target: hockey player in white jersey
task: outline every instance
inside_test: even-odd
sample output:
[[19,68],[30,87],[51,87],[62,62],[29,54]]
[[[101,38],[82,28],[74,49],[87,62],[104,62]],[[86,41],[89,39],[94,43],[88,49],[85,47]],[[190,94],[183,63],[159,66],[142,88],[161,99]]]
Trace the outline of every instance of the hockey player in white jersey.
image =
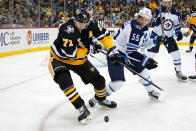
[[[115,37],[114,38],[114,42],[116,46],[120,53],[122,60],[123,58],[122,62],[125,63],[132,69],[138,73],[142,76],[150,81],[152,81],[148,72],[147,69],[152,69],[158,67],[157,62],[150,58],[142,54],[137,50],[141,47],[150,48],[164,41],[163,37],[161,36],[154,37],[153,39],[149,39],[148,34],[148,26],[147,26],[150,22],[152,17],[151,10],[147,8],[143,7],[139,12],[138,17],[137,19],[130,20],[123,24],[119,29]],[[108,59],[108,69],[111,80],[111,82],[107,85],[106,89],[107,93],[108,96],[112,94],[114,92],[118,90],[123,86],[123,82],[125,81],[124,71],[124,67],[115,63]],[[141,78],[140,78],[139,82],[143,84],[148,93],[149,97],[160,101],[164,100],[164,95],[154,89],[154,87],[148,82]],[[98,102],[93,98],[89,100],[89,105],[93,106]]]
[[[187,77],[181,73],[181,58],[179,49],[177,44],[174,38],[174,33],[173,35],[174,31],[177,37],[177,41],[180,41],[183,37],[181,30],[181,26],[180,17],[179,13],[173,8],[171,7],[172,5],[172,1],[170,0],[162,0],[160,10],[157,9],[154,14],[154,16],[152,24],[154,27],[151,34],[151,38],[158,36],[165,36],[166,39],[167,37],[167,41],[163,43],[167,49],[168,53],[171,54],[171,55],[173,59],[173,63],[175,68],[176,74],[177,79],[181,81],[186,81],[187,79]],[[155,54],[159,52],[159,49],[160,45],[156,45],[156,46],[150,49],[148,49],[147,54],[148,57],[153,58],[154,58]],[[161,22],[160,11],[163,13],[161,13],[162,17],[162,21]]]

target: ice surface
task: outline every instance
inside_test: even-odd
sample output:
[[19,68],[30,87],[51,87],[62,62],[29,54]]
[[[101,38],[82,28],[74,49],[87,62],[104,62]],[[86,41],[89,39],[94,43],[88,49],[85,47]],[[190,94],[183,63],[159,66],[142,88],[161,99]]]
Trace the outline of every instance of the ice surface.
[[[115,109],[109,109],[101,107],[97,105],[92,109],[87,103],[87,102],[94,94],[92,85],[84,85],[78,76],[72,73],[72,77],[75,85],[80,95],[85,101],[92,115],[92,121],[87,125],[82,125],[77,121],[78,113],[63,94],[56,83],[54,83],[47,68],[39,65],[49,51],[44,51],[25,54],[7,57],[0,59],[0,131],[80,131],[101,131],[99,130],[110,131],[118,130],[127,131],[196,131],[196,83],[192,82],[181,82],[177,81],[171,57],[167,52],[164,47],[161,47],[160,53],[154,58],[160,63],[157,69],[150,71],[151,76],[153,81],[162,88],[166,90],[167,98],[165,102],[158,102],[149,99],[146,91],[142,85],[138,81],[138,77],[133,75],[127,70],[125,70],[126,80],[122,89],[112,95],[108,98],[117,102],[119,106]],[[182,70],[185,75],[195,75],[194,58],[194,53],[185,53],[185,49],[189,47],[180,46],[180,48],[182,59]],[[110,79],[107,71],[107,67],[95,60],[91,60],[106,79],[107,84]],[[110,120],[108,123],[104,122],[104,116],[109,115]]]

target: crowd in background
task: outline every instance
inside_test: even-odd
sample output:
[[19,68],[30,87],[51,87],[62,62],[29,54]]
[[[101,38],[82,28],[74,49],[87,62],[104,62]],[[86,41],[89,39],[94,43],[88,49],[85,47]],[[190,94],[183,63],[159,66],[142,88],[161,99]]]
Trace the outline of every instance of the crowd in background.
[[[65,22],[71,18],[72,18],[72,14],[73,10],[77,7],[83,7],[88,10],[90,14],[92,19],[96,19],[102,26],[107,27],[112,27],[119,26],[123,23],[128,19],[132,19],[135,13],[137,13],[141,8],[145,6],[150,8],[153,13],[155,9],[158,8],[158,0],[145,0],[147,1],[141,0],[39,0],[0,0],[0,28],[5,27],[13,27],[14,24],[17,27],[57,27],[60,23]],[[182,20],[185,21],[187,14],[189,14],[189,9],[191,5],[190,0],[173,0],[173,6],[181,15]]]

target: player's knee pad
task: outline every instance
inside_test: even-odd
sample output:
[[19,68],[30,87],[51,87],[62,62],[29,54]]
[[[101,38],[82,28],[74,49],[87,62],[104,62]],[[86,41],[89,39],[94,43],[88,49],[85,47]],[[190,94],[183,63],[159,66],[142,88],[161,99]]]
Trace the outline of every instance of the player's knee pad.
[[123,85],[123,81],[119,80],[118,81],[114,81],[110,82],[107,86],[107,93],[109,91],[110,93],[110,89],[112,92],[115,92],[120,89]]
[[57,74],[57,79],[56,77],[57,83],[58,83],[60,88],[61,88],[62,91],[64,91],[68,88],[73,87],[73,82],[70,76],[71,75],[65,72],[62,72]]
[[100,90],[104,88],[105,86],[105,78],[99,74],[100,75],[98,75],[95,77],[94,78],[91,82],[91,83],[94,87],[95,89]]
[[[147,70],[148,69],[144,69],[140,74],[139,72],[140,75],[150,81],[151,81],[150,75]],[[140,83],[145,84],[150,83],[148,82],[142,78],[140,78],[139,81]]]

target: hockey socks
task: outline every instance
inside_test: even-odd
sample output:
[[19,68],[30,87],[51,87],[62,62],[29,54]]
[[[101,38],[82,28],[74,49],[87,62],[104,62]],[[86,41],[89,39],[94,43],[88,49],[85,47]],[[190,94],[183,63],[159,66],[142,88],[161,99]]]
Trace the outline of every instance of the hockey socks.
[[68,98],[69,100],[77,110],[78,109],[84,104],[84,102],[78,93],[75,87],[73,86],[74,87],[67,88],[64,92],[64,93]]
[[102,89],[103,90],[98,90],[94,88],[95,94],[96,99],[99,100],[104,100],[106,97],[107,93],[106,92],[106,88]]
[[106,89],[107,93],[107,96],[109,96],[113,93],[120,89],[123,85],[123,81],[111,81],[107,86],[107,91]]
[[174,67],[175,65],[176,76],[179,81],[186,81],[187,79],[187,77],[186,76],[182,74],[181,69],[181,59],[179,50],[172,52],[171,53],[173,59]]

